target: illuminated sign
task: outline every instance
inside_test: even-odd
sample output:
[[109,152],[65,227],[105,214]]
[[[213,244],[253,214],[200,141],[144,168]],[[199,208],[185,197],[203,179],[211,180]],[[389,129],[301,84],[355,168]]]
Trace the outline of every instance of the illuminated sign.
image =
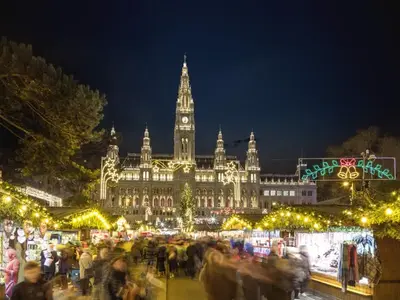
[[342,158],[303,158],[299,159],[299,177],[301,181],[330,181],[347,180],[351,181],[356,180],[396,180],[396,163],[395,158],[389,157],[375,157],[371,160],[354,157],[344,157]]
[[55,196],[41,190],[31,187],[28,186],[24,188],[19,188],[19,190],[29,196],[37,198],[46,201],[47,203],[48,201],[50,206],[62,206],[62,198]]

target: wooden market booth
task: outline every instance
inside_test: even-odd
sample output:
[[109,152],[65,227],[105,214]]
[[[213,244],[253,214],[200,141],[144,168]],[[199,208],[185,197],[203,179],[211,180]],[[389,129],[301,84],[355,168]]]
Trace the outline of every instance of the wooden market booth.
[[[321,205],[309,206],[304,212],[301,208],[289,207],[284,207],[278,208],[258,222],[247,220],[241,216],[235,216],[228,219],[222,227],[228,229],[241,228],[246,223],[248,228],[270,230],[283,230],[289,232],[294,232],[296,236],[306,233],[317,236],[326,235],[331,237],[335,235],[340,236],[352,236],[351,233],[357,234],[361,233],[366,236],[365,232],[369,230],[373,224],[367,223],[373,219],[373,211],[369,214],[359,215],[354,214],[354,218],[359,218],[360,222],[358,229],[343,221],[339,221],[344,212],[351,216],[350,206],[339,204],[325,203]],[[321,295],[329,298],[352,300],[381,299],[400,299],[400,273],[398,265],[398,257],[400,257],[400,239],[389,237],[384,234],[380,234],[373,225],[374,243],[377,251],[376,256],[380,261],[380,267],[376,266],[376,285],[371,282],[367,284],[357,284],[354,286],[349,286],[344,290],[341,283],[335,276],[328,275],[321,272],[312,272],[312,277],[309,286],[313,293]],[[392,209],[386,208],[385,212],[388,216],[392,214]],[[331,219],[323,218],[330,215],[335,217]],[[336,234],[334,230],[338,230],[341,229]],[[393,212],[397,212],[394,207]],[[341,231],[348,232],[342,234]],[[306,220],[307,225],[303,224]],[[342,220],[346,220],[345,216]],[[386,226],[381,224],[378,226]]]

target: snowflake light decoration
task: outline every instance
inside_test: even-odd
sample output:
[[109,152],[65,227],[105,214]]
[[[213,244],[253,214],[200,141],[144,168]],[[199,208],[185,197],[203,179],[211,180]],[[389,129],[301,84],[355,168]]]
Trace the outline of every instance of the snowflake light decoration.
[[154,166],[153,169],[154,172],[157,173],[159,172],[160,168],[158,166]]

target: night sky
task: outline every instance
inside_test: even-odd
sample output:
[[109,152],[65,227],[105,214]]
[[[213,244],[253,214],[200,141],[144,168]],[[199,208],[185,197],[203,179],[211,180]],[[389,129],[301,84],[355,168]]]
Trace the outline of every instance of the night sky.
[[[398,113],[400,91],[399,10],[387,1],[187,1],[166,0],[70,1],[0,1],[0,35],[15,41],[33,44],[34,55],[43,56],[49,62],[58,65],[81,82],[106,93],[108,101],[102,126],[109,128],[114,121],[117,130],[123,134],[122,154],[140,151],[145,124],[148,124],[154,153],[172,153],[175,106],[183,57],[186,52],[195,105],[196,131],[196,153],[201,154],[213,154],[220,123],[226,142],[247,138],[251,130],[255,132],[264,173],[279,172],[294,172],[298,156],[323,156],[328,145],[339,144],[358,130],[375,124],[389,133],[399,134]],[[234,149],[227,149],[227,153],[244,156],[247,144]]]

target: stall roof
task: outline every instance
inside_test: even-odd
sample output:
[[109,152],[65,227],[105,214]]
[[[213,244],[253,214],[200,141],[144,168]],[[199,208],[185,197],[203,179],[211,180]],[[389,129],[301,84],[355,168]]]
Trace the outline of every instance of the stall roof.
[[53,217],[61,219],[73,215],[77,214],[81,214],[87,211],[89,211],[93,209],[91,208],[87,208],[69,207],[47,207],[47,210]]

